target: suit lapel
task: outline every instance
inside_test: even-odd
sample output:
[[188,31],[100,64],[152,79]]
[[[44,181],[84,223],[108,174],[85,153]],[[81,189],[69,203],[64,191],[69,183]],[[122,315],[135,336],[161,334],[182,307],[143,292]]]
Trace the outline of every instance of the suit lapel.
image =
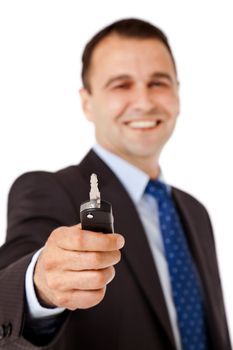
[[136,209],[127,192],[111,170],[107,166],[95,153],[91,151],[80,165],[80,169],[88,181],[91,173],[96,172],[98,175],[102,198],[112,203],[114,218],[114,224],[115,232],[119,232],[125,237],[126,243],[122,251],[122,257],[129,266],[131,271],[140,287],[141,291],[149,302],[151,307],[166,333],[172,344],[175,346],[173,334],[161,286],[158,275],[147,239],[141,222]]

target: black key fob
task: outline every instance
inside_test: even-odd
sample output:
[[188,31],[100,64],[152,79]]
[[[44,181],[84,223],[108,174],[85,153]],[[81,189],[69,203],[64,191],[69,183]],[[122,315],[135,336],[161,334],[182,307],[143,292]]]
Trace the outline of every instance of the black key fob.
[[112,233],[114,232],[113,221],[113,217],[111,204],[109,202],[102,200],[100,202],[100,206],[96,207],[92,200],[88,201],[86,201],[81,204],[80,209],[80,217],[81,221],[82,229],[98,232],[108,233]]
[[109,233],[113,233],[114,231],[113,224],[113,220],[112,207],[110,203],[106,201],[100,199],[100,192],[98,188],[98,179],[96,174],[92,174],[90,180],[90,199],[82,203],[80,207],[80,216],[82,229],[98,232]]

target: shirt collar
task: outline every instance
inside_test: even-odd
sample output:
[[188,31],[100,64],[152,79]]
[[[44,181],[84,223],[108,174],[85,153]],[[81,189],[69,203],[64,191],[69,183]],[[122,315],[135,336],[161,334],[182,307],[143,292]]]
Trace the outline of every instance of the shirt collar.
[[[150,178],[146,173],[141,170],[120,157],[107,150],[98,144],[95,144],[93,148],[94,152],[105,162],[118,178],[123,185],[135,204],[139,202],[143,195],[146,187]],[[162,175],[161,174],[159,177],[163,182]]]

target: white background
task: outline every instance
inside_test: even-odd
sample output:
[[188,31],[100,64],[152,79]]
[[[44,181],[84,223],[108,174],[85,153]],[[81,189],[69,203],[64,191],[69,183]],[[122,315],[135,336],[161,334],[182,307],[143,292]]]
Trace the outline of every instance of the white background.
[[233,140],[232,136],[233,120],[233,63],[232,35],[233,27],[231,1],[222,0],[216,1],[159,0],[129,1],[81,1],[20,0],[0,0],[0,170],[0,244],[5,239],[7,194],[11,184],[18,175],[29,170],[40,169],[52,171],[71,164],[76,164],[94,142],[93,126],[86,122],[80,107],[78,93],[80,86],[80,57],[84,44],[97,30],[115,20],[124,17],[138,17],[151,21],[159,26],[167,33],[176,58],[181,86],[181,112],[176,132],[164,151],[161,162],[166,179],[172,184],[190,192],[203,202],[209,211],[214,228],[220,268],[231,334],[233,334],[233,280],[232,276],[233,258],[232,247],[233,187],[232,180],[233,176],[232,159]]

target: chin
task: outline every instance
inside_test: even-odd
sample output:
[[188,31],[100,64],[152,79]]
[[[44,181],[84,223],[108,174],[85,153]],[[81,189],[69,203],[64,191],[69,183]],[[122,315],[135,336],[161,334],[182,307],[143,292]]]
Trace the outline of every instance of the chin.
[[125,148],[131,153],[140,156],[152,156],[160,152],[164,145],[164,143],[151,142],[151,143],[146,142],[142,143],[138,143],[135,141],[136,142],[132,143]]
[[144,160],[150,160],[150,159],[154,161],[155,158],[157,158],[161,151],[161,148],[158,149],[157,147],[156,149],[154,148],[149,150],[144,147],[145,148],[139,149],[141,148],[135,149],[129,149],[127,153],[129,158],[132,158]]

